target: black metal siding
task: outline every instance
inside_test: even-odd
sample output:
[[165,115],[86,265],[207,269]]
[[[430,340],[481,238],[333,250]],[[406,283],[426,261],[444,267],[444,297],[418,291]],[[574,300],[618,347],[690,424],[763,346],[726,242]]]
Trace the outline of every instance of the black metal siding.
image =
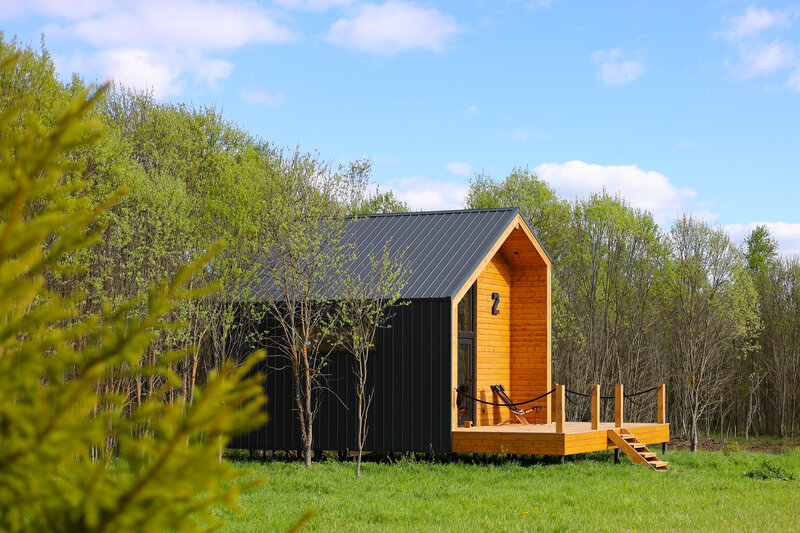
[[[375,352],[370,357],[369,384],[376,386],[369,416],[369,431],[365,449],[372,451],[447,452],[451,450],[450,393],[451,389],[451,299],[419,299],[397,308],[388,328],[379,331]],[[351,355],[334,353],[326,370],[328,391],[322,392],[320,410],[314,426],[313,448],[320,450],[355,450],[356,418],[355,389]],[[267,411],[270,418],[266,426],[231,440],[231,448],[297,449],[301,446],[299,426],[294,409],[293,379],[289,368],[278,369],[282,360],[273,356],[261,370],[266,372],[265,387],[268,398]]]

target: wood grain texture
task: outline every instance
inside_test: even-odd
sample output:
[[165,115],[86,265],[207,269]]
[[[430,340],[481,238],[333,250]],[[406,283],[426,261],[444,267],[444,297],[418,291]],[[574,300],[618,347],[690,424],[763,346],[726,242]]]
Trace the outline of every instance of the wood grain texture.
[[[480,426],[467,429],[459,428],[452,432],[453,451],[459,453],[508,453],[554,455],[570,455],[618,448],[608,438],[608,430],[615,427],[612,422],[600,423],[598,430],[592,430],[589,422],[565,422],[563,433],[556,433],[555,423],[524,426],[517,424],[502,426]],[[646,444],[654,444],[669,441],[669,424],[659,424],[635,423],[625,425],[625,429],[636,436],[638,440]]]
[[[455,317],[458,303],[473,283],[477,283],[475,348],[476,358],[476,396],[482,400],[499,402],[489,388],[493,384],[503,384],[513,401],[525,401],[549,391],[551,382],[551,262],[521,216],[517,216],[504,231],[489,253],[458,292],[453,304],[453,382],[456,382],[457,354],[457,333]],[[477,404],[476,409],[476,426],[496,424],[510,415],[505,408]],[[552,422],[552,400],[549,396],[535,403],[545,407],[546,423]],[[500,295],[499,315],[492,315],[493,293]],[[453,428],[457,428],[457,412],[453,393]],[[531,414],[526,419],[536,422]]]
[[[478,397],[496,403],[500,401],[491,391],[490,385],[502,384],[509,390],[511,378],[510,359],[509,355],[511,350],[510,332],[513,309],[511,298],[511,267],[501,254],[496,254],[487,264],[484,270],[477,279],[476,293],[476,390]],[[508,410],[502,407],[477,404],[477,425],[491,425],[498,424],[509,415]],[[493,300],[492,293],[498,293],[500,298],[498,308],[500,314],[492,315]]]
[[566,420],[565,417],[565,386],[560,384],[555,386],[554,400],[555,402],[555,433],[564,433],[564,428]]

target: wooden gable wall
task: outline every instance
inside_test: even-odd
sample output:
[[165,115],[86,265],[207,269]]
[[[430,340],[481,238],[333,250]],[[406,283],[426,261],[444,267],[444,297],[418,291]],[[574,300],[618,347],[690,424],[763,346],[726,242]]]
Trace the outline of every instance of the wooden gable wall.
[[[511,372],[509,356],[511,348],[511,339],[512,299],[511,295],[512,273],[511,267],[501,254],[497,253],[478,277],[476,289],[477,296],[476,303],[476,391],[480,399],[497,402],[490,388],[491,385],[502,384],[508,387],[511,380]],[[477,416],[476,425],[491,425],[499,423],[503,417],[508,417],[507,409],[478,403],[476,407]],[[492,310],[494,302],[491,295],[495,292],[499,294],[498,315],[493,315]]]

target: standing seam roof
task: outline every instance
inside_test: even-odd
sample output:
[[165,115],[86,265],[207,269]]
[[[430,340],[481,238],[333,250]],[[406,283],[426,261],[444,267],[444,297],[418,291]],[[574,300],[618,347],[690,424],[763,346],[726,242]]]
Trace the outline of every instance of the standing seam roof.
[[[391,255],[403,253],[404,263],[410,270],[405,287],[400,293],[403,299],[440,298],[453,298],[486,256],[507,227],[520,212],[517,208],[401,213],[368,215],[355,218],[346,229],[343,239],[345,244],[353,244],[356,257],[346,268],[349,273],[367,275],[370,268],[369,256],[380,254],[388,241]],[[255,297],[266,298],[271,284],[263,279],[269,275],[262,271],[262,281],[253,287]],[[336,294],[328,296],[335,299]]]

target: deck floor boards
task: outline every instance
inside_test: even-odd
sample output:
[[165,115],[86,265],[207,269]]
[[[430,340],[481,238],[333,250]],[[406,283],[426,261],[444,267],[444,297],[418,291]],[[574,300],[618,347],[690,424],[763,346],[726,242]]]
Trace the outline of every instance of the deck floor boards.
[[[469,428],[459,428],[452,430],[452,447],[454,452],[465,453],[505,453],[565,455],[617,448],[607,437],[607,431],[616,427],[613,422],[600,423],[598,430],[592,430],[590,422],[566,422],[563,433],[555,433],[555,423],[545,424],[534,424],[525,426],[518,424],[476,426]],[[622,426],[635,434],[640,441],[649,444],[669,441],[669,425],[654,423],[627,423]]]

